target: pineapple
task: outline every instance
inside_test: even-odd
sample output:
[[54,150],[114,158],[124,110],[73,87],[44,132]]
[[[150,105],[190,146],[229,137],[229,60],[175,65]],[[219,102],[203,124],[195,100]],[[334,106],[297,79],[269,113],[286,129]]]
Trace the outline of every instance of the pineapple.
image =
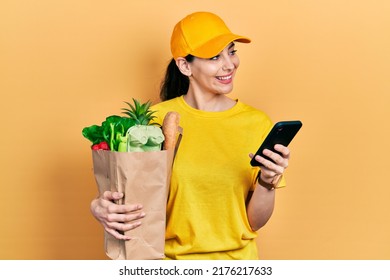
[[137,100],[133,98],[134,106],[126,101],[130,108],[123,108],[123,113],[127,115],[135,121],[135,125],[129,128],[126,135],[127,137],[127,151],[136,151],[140,152],[145,151],[157,151],[161,150],[161,146],[164,140],[164,136],[161,128],[151,121],[156,117],[152,115],[156,112],[150,110],[151,102],[149,101],[143,104],[142,104]]
[[130,109],[128,108],[122,108],[124,114],[128,115],[130,118],[134,120],[136,125],[152,125],[151,121],[156,117],[152,115],[156,112],[150,110],[151,102],[149,101],[143,104],[142,104],[137,100],[133,98],[134,106],[128,102],[124,102],[129,105]]

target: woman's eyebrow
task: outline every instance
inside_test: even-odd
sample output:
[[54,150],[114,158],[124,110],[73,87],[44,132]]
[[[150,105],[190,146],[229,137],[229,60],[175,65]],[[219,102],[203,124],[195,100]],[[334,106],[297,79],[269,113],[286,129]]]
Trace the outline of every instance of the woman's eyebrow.
[[228,47],[229,49],[233,47],[235,47],[235,43],[233,42],[231,42]]

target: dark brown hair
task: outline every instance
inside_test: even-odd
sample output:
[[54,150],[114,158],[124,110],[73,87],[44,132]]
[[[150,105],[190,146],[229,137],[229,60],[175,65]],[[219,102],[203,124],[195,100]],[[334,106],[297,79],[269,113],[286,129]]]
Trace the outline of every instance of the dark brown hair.
[[[189,79],[186,75],[182,74],[178,68],[174,59],[172,59],[168,65],[167,68],[164,79],[162,80],[160,92],[160,97],[161,101],[169,100],[186,94],[188,90],[189,86]],[[195,57],[191,55],[187,55],[185,58],[188,62],[192,62]]]

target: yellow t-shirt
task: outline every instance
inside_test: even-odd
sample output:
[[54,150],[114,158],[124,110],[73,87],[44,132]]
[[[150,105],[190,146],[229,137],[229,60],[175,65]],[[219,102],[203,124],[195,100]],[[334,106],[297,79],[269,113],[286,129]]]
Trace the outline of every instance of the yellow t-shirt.
[[259,169],[250,165],[249,153],[256,151],[272,127],[272,122],[266,114],[238,101],[234,107],[228,110],[220,112],[206,112],[195,109],[186,104],[182,96],[155,105],[151,108],[156,112],[157,122],[162,123],[163,118],[168,111],[177,111],[180,115],[180,125],[183,129],[183,134],[173,167],[167,210],[166,240],[165,251],[166,259],[258,259],[257,248],[255,240],[257,233],[252,230],[247,219],[246,200],[248,192],[253,189],[255,178]]

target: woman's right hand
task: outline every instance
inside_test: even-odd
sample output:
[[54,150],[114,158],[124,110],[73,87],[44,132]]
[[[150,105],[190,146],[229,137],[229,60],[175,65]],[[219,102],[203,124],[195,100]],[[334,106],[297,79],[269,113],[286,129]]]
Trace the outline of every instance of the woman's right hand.
[[93,215],[103,226],[106,231],[118,239],[125,240],[129,240],[132,238],[124,235],[123,232],[131,230],[136,228],[141,225],[141,219],[146,215],[142,210],[142,205],[138,204],[127,204],[119,205],[113,202],[116,200],[123,198],[123,193],[107,191],[102,194],[103,195],[95,199],[91,202],[91,211]]

